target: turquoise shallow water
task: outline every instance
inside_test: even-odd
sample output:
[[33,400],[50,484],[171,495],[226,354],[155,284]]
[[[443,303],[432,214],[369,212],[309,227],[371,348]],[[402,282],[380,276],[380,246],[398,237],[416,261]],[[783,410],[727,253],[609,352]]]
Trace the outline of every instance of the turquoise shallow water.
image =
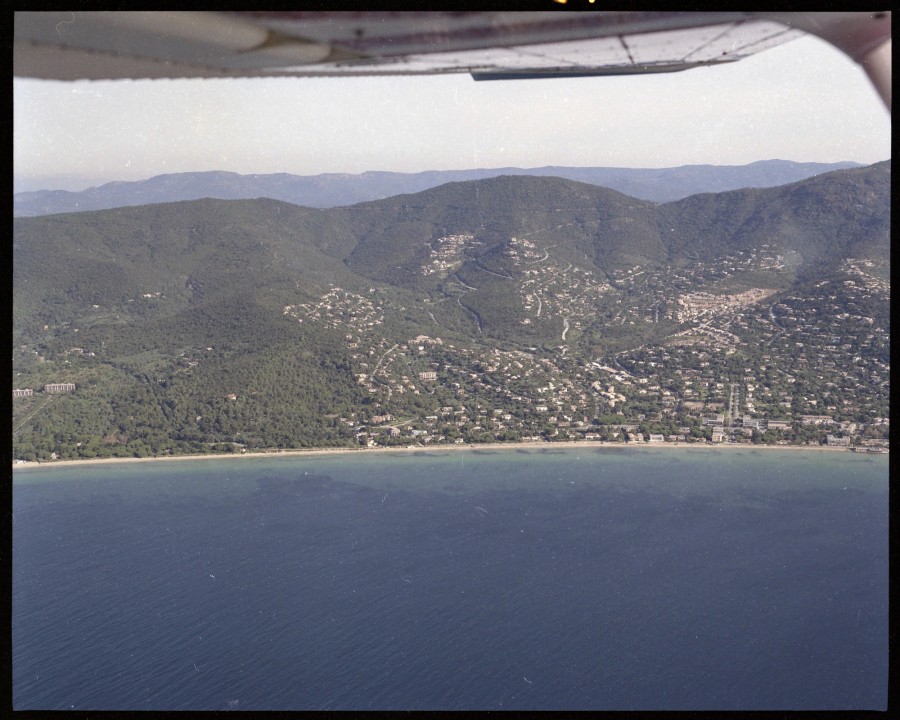
[[99,465],[15,471],[13,494],[13,698],[15,708],[172,709],[876,709],[886,707],[888,459],[834,453],[567,448],[563,450],[318,456]]

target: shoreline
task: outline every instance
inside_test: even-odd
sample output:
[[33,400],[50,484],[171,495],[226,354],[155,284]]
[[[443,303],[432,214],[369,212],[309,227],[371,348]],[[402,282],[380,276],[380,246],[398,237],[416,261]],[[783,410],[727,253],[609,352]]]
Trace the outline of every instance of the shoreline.
[[43,461],[14,461],[12,466],[14,470],[97,465],[104,464],[212,460],[228,460],[262,458],[305,457],[325,455],[376,454],[389,453],[417,453],[473,451],[487,453],[524,450],[549,451],[556,449],[639,449],[656,450],[691,449],[703,451],[723,450],[773,450],[823,452],[851,452],[851,448],[820,445],[756,445],[741,443],[721,443],[717,444],[677,442],[657,443],[624,443],[593,441],[546,442],[538,441],[522,441],[501,443],[468,444],[351,448],[343,447],[261,451],[257,452],[228,454],[223,453],[207,454],[168,455],[139,458],[133,457],[90,458]]

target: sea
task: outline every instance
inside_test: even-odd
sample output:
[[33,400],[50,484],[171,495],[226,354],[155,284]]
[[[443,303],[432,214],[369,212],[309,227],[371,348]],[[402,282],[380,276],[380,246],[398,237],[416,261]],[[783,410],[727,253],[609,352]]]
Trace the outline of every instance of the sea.
[[570,447],[237,458],[29,468],[13,471],[12,636],[13,708],[23,710],[885,710],[888,701],[888,460],[884,456],[790,450]]

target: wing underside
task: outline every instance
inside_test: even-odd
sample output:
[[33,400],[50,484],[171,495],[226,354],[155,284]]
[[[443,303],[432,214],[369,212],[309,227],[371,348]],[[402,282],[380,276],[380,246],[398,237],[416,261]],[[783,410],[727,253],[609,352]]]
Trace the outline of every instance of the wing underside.
[[863,67],[887,106],[891,106],[891,12],[687,12],[609,11],[587,12],[345,12],[263,11],[218,12],[103,11],[99,12],[16,12],[13,61],[15,76],[72,81],[110,79],[369,76],[467,73],[477,80],[566,77],[666,73],[730,63],[810,33],[829,41]]
[[588,13],[520,12],[233,12],[19,12],[15,18],[14,71],[17,76],[70,80],[87,79],[209,77],[471,74],[477,79],[671,72],[695,67],[732,62],[803,35],[802,31],[748,13],[670,12],[592,12]]

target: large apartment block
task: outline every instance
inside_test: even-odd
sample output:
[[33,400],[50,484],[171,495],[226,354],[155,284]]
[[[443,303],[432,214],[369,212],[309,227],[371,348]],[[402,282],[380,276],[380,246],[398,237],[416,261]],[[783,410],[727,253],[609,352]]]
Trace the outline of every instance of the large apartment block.
[[76,387],[74,383],[52,383],[44,385],[44,392],[49,393],[61,393],[74,392]]

